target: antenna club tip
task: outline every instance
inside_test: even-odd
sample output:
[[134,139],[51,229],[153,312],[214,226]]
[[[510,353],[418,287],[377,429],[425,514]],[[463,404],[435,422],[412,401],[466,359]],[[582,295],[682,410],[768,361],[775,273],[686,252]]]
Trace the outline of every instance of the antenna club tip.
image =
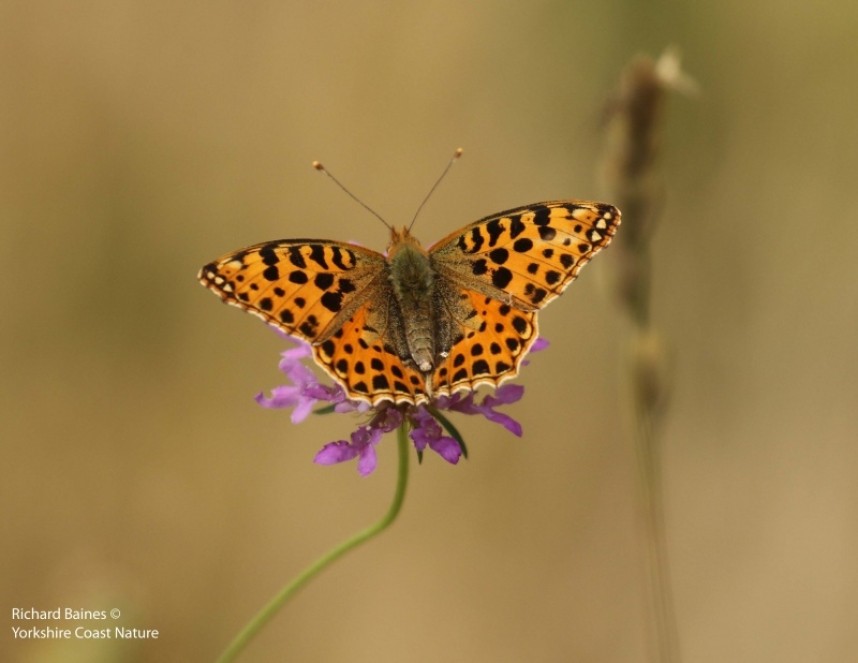
[[311,165],[315,169],[319,171],[324,171],[324,167],[321,162],[317,161],[319,160],[314,160]]
[[461,157],[463,153],[463,148],[459,147],[455,150],[454,154],[454,158],[457,159]]

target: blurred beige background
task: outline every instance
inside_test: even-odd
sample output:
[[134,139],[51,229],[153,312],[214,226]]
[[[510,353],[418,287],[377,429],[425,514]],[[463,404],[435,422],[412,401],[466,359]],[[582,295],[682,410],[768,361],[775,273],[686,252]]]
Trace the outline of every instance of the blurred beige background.
[[[484,214],[555,196],[602,197],[595,168],[604,145],[597,127],[602,107],[630,57],[676,44],[703,94],[671,100],[663,164],[668,198],[655,246],[655,320],[670,345],[674,394],[663,437],[667,524],[682,650],[688,662],[858,660],[858,367],[856,50],[858,15],[855,3],[586,3],[108,2],[7,2],[0,6],[0,255],[8,270],[0,329],[2,472],[2,661],[209,661],[278,587],[322,552],[384,512],[392,491],[396,445],[383,441],[377,474],[362,480],[352,464],[326,469],[310,462],[321,444],[348,436],[356,420],[324,416],[293,427],[286,413],[261,410],[252,395],[282,383],[276,365],[283,342],[257,320],[221,305],[194,280],[198,266],[228,250],[279,236],[347,238],[381,249],[388,236],[380,224],[308,166],[318,158],[391,222],[407,221],[455,146],[467,152],[421,215],[416,232],[427,243]],[[302,592],[248,650],[247,661],[642,661],[646,639],[635,463],[622,358],[629,328],[608,287],[616,267],[609,249],[540,320],[552,347],[525,371],[526,398],[511,410],[526,428],[522,440],[487,422],[459,417],[472,459],[452,468],[432,454],[414,471],[404,512],[392,530],[341,562]],[[144,642],[12,641],[11,607],[123,609],[122,625],[160,629],[160,640]]]

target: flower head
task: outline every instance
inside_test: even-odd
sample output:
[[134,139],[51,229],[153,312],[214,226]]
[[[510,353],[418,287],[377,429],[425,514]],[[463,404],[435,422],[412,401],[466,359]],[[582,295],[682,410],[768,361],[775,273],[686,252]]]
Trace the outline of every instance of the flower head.
[[[456,464],[466,452],[461,436],[442,412],[453,412],[469,415],[481,415],[490,421],[501,425],[516,436],[522,436],[522,428],[519,422],[496,408],[516,402],[524,395],[523,386],[507,383],[478,400],[476,392],[458,392],[450,396],[439,396],[429,404],[413,405],[396,405],[386,402],[374,408],[365,403],[349,400],[341,386],[321,384],[304,361],[312,356],[312,348],[306,342],[289,337],[296,346],[283,352],[279,366],[291,384],[274,387],[269,398],[259,393],[255,400],[266,408],[292,408],[291,419],[293,423],[300,423],[321,403],[324,411],[371,414],[369,421],[360,425],[350,435],[349,440],[340,440],[324,445],[314,458],[314,463],[330,465],[356,459],[358,472],[364,476],[373,472],[377,464],[376,446],[383,435],[406,423],[410,429],[409,435],[420,457],[427,448],[436,453],[449,463]],[[534,344],[531,351],[542,350],[549,343],[540,338]]]

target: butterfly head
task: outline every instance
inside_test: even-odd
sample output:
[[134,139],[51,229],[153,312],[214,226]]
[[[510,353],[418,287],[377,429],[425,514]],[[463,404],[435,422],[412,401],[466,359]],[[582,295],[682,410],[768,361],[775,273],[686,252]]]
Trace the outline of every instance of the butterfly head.
[[397,227],[391,227],[391,238],[387,250],[387,255],[389,259],[393,254],[406,246],[410,246],[425,254],[426,252],[420,243],[411,233],[408,227],[395,228]]

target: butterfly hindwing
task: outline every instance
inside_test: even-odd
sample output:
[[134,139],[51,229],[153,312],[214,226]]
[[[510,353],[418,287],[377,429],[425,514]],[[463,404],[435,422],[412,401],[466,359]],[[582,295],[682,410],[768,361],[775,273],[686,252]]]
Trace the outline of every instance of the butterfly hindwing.
[[385,400],[414,403],[426,400],[424,377],[411,362],[402,359],[394,349],[386,336],[375,331],[371,323],[374,318],[371,301],[362,306],[330,337],[312,348],[317,363],[342,385],[353,399],[368,401],[373,405]]
[[364,248],[325,240],[282,240],[263,243],[224,256],[204,266],[199,274],[200,281],[227,302],[250,312],[285,332],[313,343],[329,337],[344,319],[364,300],[372,296],[373,283],[385,271],[385,261],[382,255]]
[[484,384],[495,386],[517,374],[520,363],[537,337],[536,312],[522,311],[496,299],[471,291],[465,291],[475,313],[469,324],[469,328],[463,328],[463,334],[452,346],[448,355],[436,366],[433,378],[433,387],[438,394],[449,394],[463,390],[473,390]]
[[618,209],[603,203],[573,200],[562,200],[537,203],[505,211],[485,218],[449,235],[431,249],[430,253],[441,272],[460,283],[495,297],[506,296],[508,301],[523,309],[535,310],[543,307],[561,293],[596,253],[609,244],[620,221]]

